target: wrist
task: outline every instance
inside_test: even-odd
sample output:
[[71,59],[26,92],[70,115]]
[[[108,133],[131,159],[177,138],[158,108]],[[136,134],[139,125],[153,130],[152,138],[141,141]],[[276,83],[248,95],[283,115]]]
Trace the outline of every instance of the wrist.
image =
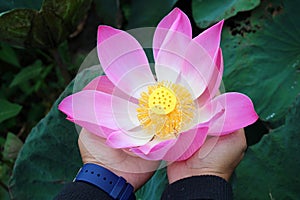
[[111,196],[112,198],[117,199],[125,200],[130,199],[134,196],[134,192],[133,194],[134,189],[132,185],[126,181],[123,177],[117,175],[108,169],[102,166],[92,163],[87,163],[83,165],[83,166],[79,171],[77,175],[74,180],[74,182],[79,182],[79,181],[88,183],[102,190]]
[[98,165],[105,168],[109,170],[115,174],[121,177],[122,177],[130,184],[134,187],[134,191],[136,191],[141,185],[139,184],[140,178],[139,173],[131,173],[118,170],[112,167],[109,167],[102,163],[98,161],[94,160],[90,160],[88,161],[84,160],[84,164],[90,163]]

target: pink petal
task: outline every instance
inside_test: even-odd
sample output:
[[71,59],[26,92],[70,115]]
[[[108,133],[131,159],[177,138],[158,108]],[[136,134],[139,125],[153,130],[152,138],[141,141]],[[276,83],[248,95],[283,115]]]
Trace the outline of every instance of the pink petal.
[[179,79],[178,78],[177,83],[183,85],[190,90],[194,98],[195,99],[199,97],[204,91],[208,85],[214,70],[217,69],[213,61],[213,60],[205,49],[193,40],[188,46],[185,53],[183,66],[181,72]]
[[225,110],[225,108],[218,102],[210,102],[201,107],[197,110],[197,124],[206,123],[213,121],[217,119],[222,115],[224,114]]
[[139,122],[136,116],[136,111],[137,105],[123,99],[113,96],[109,94],[98,91],[88,90],[84,90],[74,94],[67,97],[61,102],[58,109],[67,114],[68,118],[73,120],[76,124],[77,121],[83,121],[100,126],[115,130],[122,129],[129,130],[139,125]]
[[[222,58],[219,51],[220,47],[221,32],[224,21],[220,21],[220,22],[208,29],[203,32],[192,41],[187,49],[184,65],[182,70],[181,79],[180,79],[185,86],[191,88],[193,94],[197,99],[208,87],[209,93],[215,92],[215,87],[210,86],[212,80],[215,86],[219,82],[213,79],[216,79],[215,75],[219,74]],[[222,78],[222,76],[217,76],[217,78]],[[185,84],[188,83],[188,85]],[[204,95],[207,96],[207,94]]]
[[108,94],[112,94],[116,87],[113,84],[108,78],[107,76],[103,75],[95,78],[84,87],[83,90],[96,90],[101,91]]
[[214,121],[214,123],[210,126],[208,134],[210,135],[217,136],[228,134],[253,123],[258,119],[258,115],[256,113],[252,102],[250,98],[243,94],[239,93],[231,92],[233,93],[226,93],[219,96],[212,100],[212,103],[215,104],[217,103],[222,105],[225,109],[224,113],[221,117]]
[[[137,155],[145,159],[150,160],[164,160],[169,161],[184,160],[188,158],[199,149],[206,139],[208,127],[206,126],[200,126],[185,132],[179,134],[179,138],[175,139],[164,141],[155,145],[151,145],[145,144],[149,146],[145,147],[132,148],[131,151]],[[146,149],[150,147],[152,146],[150,151],[146,154],[145,153]]]
[[145,144],[150,141],[153,137],[153,135],[145,133],[145,131],[144,130],[140,130],[138,131],[116,131],[112,133],[107,137],[106,144],[114,148],[126,148],[140,146]]
[[99,76],[95,78],[87,85],[82,89],[85,90],[95,90],[99,91],[116,96],[121,98],[132,102],[137,104],[138,102],[138,100],[132,97],[131,97],[119,89],[115,86],[113,84],[108,78],[107,76],[103,75],[104,76]]
[[214,70],[206,89],[205,90],[197,100],[199,105],[203,105],[208,101],[215,97],[220,87],[221,81],[222,81],[223,69],[223,58],[221,48],[220,48],[218,52],[218,54],[215,60],[216,69],[215,67]]
[[187,38],[192,38],[192,31],[190,22],[188,18],[185,13],[183,13],[180,9],[176,8],[175,8],[166,16],[162,19],[158,25],[154,35],[153,43],[153,47],[154,59],[156,60],[161,46],[166,42],[170,41],[169,38],[168,34],[171,34],[175,32],[179,32]]
[[[171,139],[173,140],[168,140],[157,143],[152,141],[148,143],[143,146],[134,148],[131,148],[130,151],[142,158],[148,160],[162,160],[171,147],[176,143],[176,139]],[[153,144],[148,144],[151,143]]]
[[209,28],[204,31],[199,35],[193,39],[195,41],[204,48],[208,52],[212,59],[213,58],[214,58],[218,52],[221,39],[221,34],[224,21],[224,19],[213,26]]
[[107,26],[99,26],[98,31],[98,45],[97,43],[98,56],[103,69],[110,81],[128,95],[138,97],[139,93],[137,91],[146,86],[150,84],[154,84],[155,81],[150,69],[147,58],[140,44],[129,34],[123,31]]
[[135,148],[132,149],[134,153],[135,152],[141,152],[146,155],[147,155],[151,152],[154,152],[159,151],[161,155],[161,157],[167,153],[168,149],[176,143],[176,139],[164,140],[160,140],[157,138],[155,138],[146,144],[142,146]]
[[98,136],[105,138],[107,138],[108,135],[115,131],[115,130],[110,129],[102,126],[97,125],[99,124],[94,124],[86,121],[76,120],[75,120],[71,118],[66,118],[70,121],[82,127],[83,127],[90,132]]
[[168,152],[163,159],[169,161],[180,161],[188,159],[190,157],[202,146],[206,139],[208,130],[208,127],[200,127],[195,130],[191,130],[183,133],[181,134],[180,135],[176,143]]
[[168,81],[175,82],[177,78],[181,68],[186,48],[192,37],[192,32],[190,22],[187,16],[179,9],[175,8],[174,10],[170,12],[167,16],[163,18],[157,27],[154,34],[153,45],[153,50],[155,62],[155,68],[156,74],[158,81]]

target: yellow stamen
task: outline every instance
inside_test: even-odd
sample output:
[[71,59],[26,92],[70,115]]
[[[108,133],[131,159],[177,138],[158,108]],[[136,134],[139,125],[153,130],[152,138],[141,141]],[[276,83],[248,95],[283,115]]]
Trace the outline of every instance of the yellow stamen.
[[155,85],[149,86],[147,92],[143,92],[139,100],[139,107],[137,110],[137,116],[142,125],[145,130],[154,135],[162,139],[166,139],[173,138],[177,137],[179,133],[186,129],[190,124],[195,115],[195,107],[194,102],[191,95],[187,89],[180,85],[163,82],[160,82]]

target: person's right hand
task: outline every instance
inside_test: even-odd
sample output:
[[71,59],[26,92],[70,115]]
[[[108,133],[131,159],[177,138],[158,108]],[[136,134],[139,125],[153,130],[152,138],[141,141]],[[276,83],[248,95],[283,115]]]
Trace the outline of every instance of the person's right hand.
[[135,190],[141,187],[153,174],[159,165],[159,161],[153,161],[145,160],[129,152],[122,149],[114,149],[106,145],[105,139],[98,136],[82,128],[78,141],[79,147],[82,158],[83,163],[91,163],[99,165],[108,169],[117,175],[122,177],[133,186]]
[[228,181],[230,178],[234,170],[241,160],[247,147],[244,131],[245,130],[241,129],[228,135],[217,137],[212,137],[208,139],[198,151],[192,157],[185,161],[175,162],[168,166],[167,170],[169,182],[170,184],[178,180],[189,177],[193,176],[208,175],[215,175],[223,178]]

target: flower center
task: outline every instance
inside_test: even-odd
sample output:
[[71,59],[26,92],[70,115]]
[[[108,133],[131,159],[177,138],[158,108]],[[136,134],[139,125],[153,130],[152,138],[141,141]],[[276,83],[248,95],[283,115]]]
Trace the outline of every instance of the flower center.
[[159,82],[155,85],[148,86],[148,92],[142,92],[139,101],[139,106],[137,109],[137,116],[144,130],[149,132],[149,134],[154,134],[154,137],[157,137],[161,139],[165,139],[176,138],[179,133],[183,131],[189,127],[195,115],[195,106],[194,102],[190,93],[187,89],[180,85],[166,82]]
[[171,90],[165,87],[161,87],[156,89],[150,94],[149,98],[148,103],[149,108],[155,113],[161,115],[168,114],[174,110],[176,106],[177,102],[176,96],[174,94]]

